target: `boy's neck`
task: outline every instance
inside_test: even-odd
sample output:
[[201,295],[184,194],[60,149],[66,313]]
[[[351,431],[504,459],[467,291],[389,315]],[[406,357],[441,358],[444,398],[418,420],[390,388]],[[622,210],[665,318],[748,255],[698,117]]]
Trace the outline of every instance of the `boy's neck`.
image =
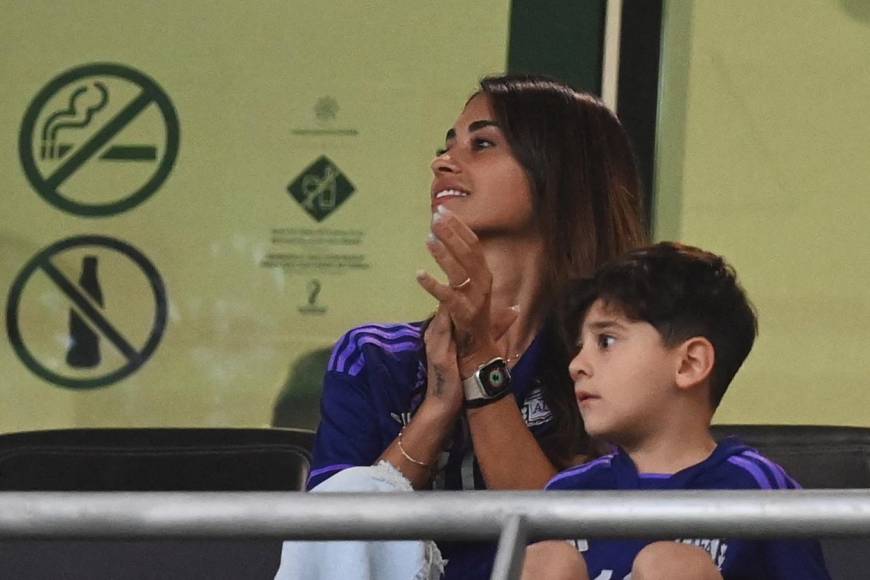
[[707,459],[715,449],[716,444],[707,425],[693,427],[685,426],[681,429],[675,430],[621,446],[633,461],[639,473],[673,474],[687,468],[698,464]]

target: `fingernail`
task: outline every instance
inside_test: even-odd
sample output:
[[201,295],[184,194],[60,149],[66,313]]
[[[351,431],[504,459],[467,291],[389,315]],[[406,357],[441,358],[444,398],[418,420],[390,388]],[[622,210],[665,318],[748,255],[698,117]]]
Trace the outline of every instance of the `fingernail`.
[[449,214],[451,212],[442,204],[437,207],[437,214],[440,216],[445,216]]
[[417,279],[425,278],[426,274],[425,270],[421,269],[418,269],[415,274]]
[[437,241],[437,239],[434,234],[430,232],[426,237],[426,241],[427,245],[434,245]]
[[520,312],[520,306],[519,304],[515,304],[515,305],[510,306],[510,309],[518,313]]
[[441,212],[441,208],[442,210],[443,206],[439,206],[437,210],[433,213],[432,218],[432,223],[436,223],[442,220],[443,219],[443,215]]

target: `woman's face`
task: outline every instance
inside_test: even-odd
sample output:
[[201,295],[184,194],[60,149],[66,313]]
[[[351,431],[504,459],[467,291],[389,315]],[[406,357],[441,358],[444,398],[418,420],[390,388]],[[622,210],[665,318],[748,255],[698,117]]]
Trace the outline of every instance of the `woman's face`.
[[443,204],[479,235],[527,233],[535,229],[531,189],[524,169],[512,154],[506,138],[496,121],[488,99],[483,93],[472,98],[447,134],[445,147],[431,164],[434,175],[431,191],[432,210]]

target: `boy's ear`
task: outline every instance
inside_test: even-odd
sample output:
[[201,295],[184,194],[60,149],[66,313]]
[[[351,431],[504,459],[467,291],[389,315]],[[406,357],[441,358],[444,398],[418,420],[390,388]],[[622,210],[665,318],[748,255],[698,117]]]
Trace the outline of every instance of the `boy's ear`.
[[710,377],[715,361],[715,350],[711,342],[703,337],[691,337],[678,346],[680,357],[675,379],[677,387],[684,389],[691,388],[705,381]]

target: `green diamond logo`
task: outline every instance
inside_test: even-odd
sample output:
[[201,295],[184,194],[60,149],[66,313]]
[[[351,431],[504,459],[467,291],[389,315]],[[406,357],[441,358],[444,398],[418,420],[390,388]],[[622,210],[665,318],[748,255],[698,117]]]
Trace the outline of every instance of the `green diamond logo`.
[[330,159],[325,156],[321,156],[288,185],[287,189],[290,194],[302,207],[306,212],[318,222],[322,221],[339,207],[354,193],[355,189],[353,185]]

